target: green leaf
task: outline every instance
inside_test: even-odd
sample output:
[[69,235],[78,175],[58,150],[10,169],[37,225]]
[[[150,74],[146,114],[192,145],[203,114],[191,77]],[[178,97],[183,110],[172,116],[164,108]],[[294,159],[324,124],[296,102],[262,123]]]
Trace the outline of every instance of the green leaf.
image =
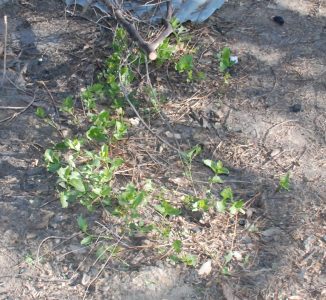
[[61,165],[60,162],[56,162],[58,163],[52,163],[48,164],[47,169],[49,172],[53,173],[57,171],[59,168],[60,170]]
[[88,228],[88,223],[86,219],[81,215],[77,218],[77,222],[79,227],[82,232],[86,233]]
[[102,127],[92,126],[87,132],[86,134],[87,138],[91,140],[104,141],[107,139],[107,135],[105,133],[104,129]]
[[237,201],[232,203],[231,208],[230,206],[229,210],[232,215],[235,215],[239,213],[239,212],[243,214],[245,214],[245,210],[243,209],[244,205],[244,201],[243,200],[239,200]]
[[126,190],[121,193],[118,197],[119,204],[122,205],[127,205],[131,204],[131,203],[134,199],[136,192],[136,188],[131,184],[129,184],[126,188]]
[[176,253],[180,253],[182,248],[182,244],[181,240],[175,240],[172,244],[172,246],[174,250]]
[[129,184],[124,192],[123,192],[118,196],[119,204],[122,205],[126,205],[130,207],[131,209],[135,209],[144,201],[146,193],[143,191],[140,192],[136,190],[136,189],[133,185]]
[[203,159],[203,163],[207,166],[217,175],[227,175],[229,174],[229,170],[223,166],[223,164],[220,160],[216,162],[209,159],[205,159],[204,161]]
[[60,179],[61,179],[65,182],[67,182],[69,177],[71,173],[71,168],[68,166],[64,167],[60,167],[62,168],[58,169],[57,173]]
[[65,142],[66,141],[62,141],[60,142],[56,144],[55,143],[54,149],[60,151],[67,150],[68,148],[68,147]]
[[232,202],[233,198],[233,192],[231,187],[227,187],[223,189],[220,193],[220,196],[221,194],[223,200],[228,201],[226,200],[231,200]]
[[120,71],[120,74],[121,82],[123,85],[127,85],[131,83],[134,80],[135,76],[131,69],[127,66],[123,66]]
[[221,271],[222,274],[226,276],[229,276],[230,274],[230,273],[227,266],[224,266]]
[[227,69],[234,65],[234,62],[230,60],[231,56],[231,52],[230,48],[226,47],[224,47],[218,54],[217,56],[219,60],[219,63],[220,71],[224,73]]
[[197,257],[193,255],[189,254],[187,254],[181,257],[182,263],[183,261],[186,265],[190,266],[195,267],[197,263]]
[[111,165],[112,171],[114,171],[118,169],[124,162],[125,161],[121,158],[118,157],[116,158],[112,161],[111,160]]
[[69,177],[68,183],[72,186],[78,191],[81,192],[85,192],[86,190],[82,179],[80,173],[76,172],[78,171],[72,171]]
[[114,123],[110,118],[110,115],[108,111],[104,110],[102,111],[96,115],[94,115],[93,120],[92,120],[95,126],[99,127],[108,128]]
[[172,27],[174,30],[178,28],[180,25],[181,27],[181,24],[179,20],[175,17],[172,17],[172,20],[171,18],[170,23]]
[[216,208],[218,212],[223,213],[226,211],[226,201],[224,200],[220,201],[217,201],[216,204]]
[[73,113],[74,101],[72,97],[70,96],[68,97],[66,97],[63,101],[62,105],[60,106],[60,110],[64,112],[72,114]]
[[288,191],[290,190],[290,173],[288,173],[285,175],[280,177],[279,186],[278,190],[282,190],[281,189]]
[[37,117],[42,118],[42,119],[46,117],[47,114],[46,113],[44,109],[45,108],[39,107],[37,107],[35,114]]
[[185,55],[181,57],[178,62],[175,66],[175,69],[180,73],[187,72],[193,69],[193,56],[191,55]]
[[78,196],[78,192],[71,190],[66,190],[59,193],[59,195],[60,201],[63,208],[67,208],[69,205],[69,203],[71,203],[75,202]]
[[86,246],[91,244],[93,240],[93,237],[91,236],[87,236],[85,237],[81,240],[80,244]]
[[177,216],[181,214],[181,211],[179,209],[175,208],[168,202],[164,200],[163,200],[161,204],[162,205],[156,205],[155,208],[158,211],[164,216]]
[[231,251],[229,251],[227,255],[224,256],[225,262],[225,264],[227,264],[232,260],[233,256],[233,252]]
[[44,154],[44,158],[46,162],[48,162],[53,163],[56,159],[57,161],[57,156],[53,150],[51,149],[46,149],[45,153]]
[[133,203],[132,201],[131,207],[132,209],[136,209],[143,201],[145,197],[145,192],[141,191],[143,192],[138,192],[135,197]]
[[112,135],[114,136],[116,140],[120,140],[126,135],[128,127],[127,127],[126,123],[120,121],[116,121],[115,133]]
[[193,204],[193,211],[204,210],[202,211],[207,211],[209,207],[208,204],[207,199],[201,199],[197,201]]
[[202,147],[199,145],[194,146],[192,149],[191,149],[185,152],[183,152],[183,155],[185,159],[189,162],[190,162],[197,156],[202,152]]
[[164,62],[170,59],[172,55],[175,51],[175,47],[171,46],[168,38],[166,38],[160,45],[157,50],[157,58],[156,60],[158,65],[161,66],[162,66]]
[[69,204],[68,201],[69,198],[65,192],[61,192],[59,195],[62,208],[67,208]]
[[107,146],[106,144],[102,146],[100,152],[100,157],[104,159],[107,158],[108,158],[109,154],[109,149],[108,144]]
[[81,145],[80,141],[76,138],[77,139],[71,140],[69,139],[65,140],[65,144],[66,144],[68,148],[74,150],[78,152],[80,151]]
[[210,178],[209,182],[212,183],[217,183],[221,184],[225,182],[221,179],[221,177],[217,175],[216,175],[214,176],[211,178]]

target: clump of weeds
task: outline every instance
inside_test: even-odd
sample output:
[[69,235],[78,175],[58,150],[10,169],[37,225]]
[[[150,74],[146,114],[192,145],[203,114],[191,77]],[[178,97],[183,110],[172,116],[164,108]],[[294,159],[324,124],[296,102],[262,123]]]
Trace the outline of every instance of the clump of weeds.
[[[148,63],[144,54],[128,41],[126,30],[117,27],[111,48],[111,53],[104,63],[104,68],[98,76],[97,82],[83,90],[80,95],[82,109],[75,107],[78,102],[72,97],[65,98],[59,111],[71,120],[71,124],[87,128],[74,136],[67,137],[47,149],[44,154],[44,163],[49,172],[55,174],[57,195],[63,208],[68,209],[74,206],[85,208],[76,220],[82,236],[80,243],[84,246],[94,246],[98,260],[109,258],[121,260],[124,252],[135,248],[131,239],[146,240],[147,245],[143,245],[138,249],[150,249],[153,258],[159,257],[168,261],[172,264],[181,263],[196,268],[202,256],[215,256],[210,251],[200,250],[195,251],[191,239],[193,232],[181,223],[189,222],[184,211],[200,212],[203,217],[212,218],[217,215],[222,215],[230,219],[236,219],[238,215],[246,213],[246,201],[235,196],[231,187],[225,185],[225,178],[231,173],[220,160],[216,161],[206,158],[202,159],[202,146],[196,145],[188,150],[178,153],[184,169],[184,177],[192,183],[193,191],[183,192],[167,189],[151,178],[142,178],[141,182],[136,183],[127,176],[122,176],[131,164],[128,157],[122,149],[127,146],[130,130],[130,123],[126,115],[126,106],[132,104],[134,108],[141,109],[143,104],[137,97],[137,87],[141,78],[140,73],[148,68]],[[174,20],[175,38],[166,39],[157,50],[158,60],[152,63],[157,68],[168,62],[172,63],[177,74],[185,74],[188,83],[201,76],[195,69],[195,60],[192,53],[184,51],[184,28]],[[199,161],[201,165],[209,168],[212,175],[204,186],[205,194],[197,193],[193,178],[193,163]],[[152,110],[159,113],[161,96],[150,83],[144,90],[150,100],[143,111]],[[234,64],[230,59],[231,51],[224,47],[219,56],[221,72],[226,72]],[[88,216],[100,211],[101,219],[96,223],[107,229],[105,234],[99,234]],[[58,128],[57,124],[39,107],[35,114],[50,125]],[[280,182],[280,189],[287,189],[286,178]],[[226,257],[225,267],[232,258]],[[105,226],[105,219],[111,226]],[[177,51],[183,47],[181,55]],[[218,193],[211,192],[214,188]],[[204,226],[202,222],[197,227]]]

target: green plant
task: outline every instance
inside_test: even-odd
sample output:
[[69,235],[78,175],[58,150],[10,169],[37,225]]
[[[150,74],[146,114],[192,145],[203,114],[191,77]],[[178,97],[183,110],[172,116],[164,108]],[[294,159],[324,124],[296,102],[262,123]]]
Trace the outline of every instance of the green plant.
[[193,60],[193,56],[188,54],[183,56],[179,59],[179,60],[175,65],[175,69],[180,73],[187,73],[187,80],[189,81],[193,80],[193,67],[194,69]]
[[290,189],[290,173],[288,173],[280,177],[279,184],[276,190],[276,192],[278,192],[282,190],[284,190],[289,191]]
[[222,73],[224,73],[231,67],[236,63],[232,60],[231,59],[231,49],[227,47],[225,47],[218,53],[217,57],[219,61],[219,68]]
[[69,96],[64,99],[62,105],[61,103],[60,109],[61,111],[69,114],[74,116],[74,102],[73,98]]
[[177,216],[181,214],[181,211],[177,208],[173,207],[168,201],[164,200],[160,202],[161,203],[155,206],[155,209],[163,215],[164,217]]
[[182,255],[180,258],[180,260],[188,266],[195,267],[197,264],[197,257],[194,255],[186,253],[187,254]]
[[25,263],[26,263],[31,266],[35,264],[35,260],[32,255],[33,254],[26,254],[24,257],[24,259]]
[[182,241],[180,240],[175,240],[172,244],[172,246],[174,250],[176,253],[180,253],[182,249]]
[[166,38],[160,45],[157,50],[157,57],[156,62],[158,66],[162,66],[165,62],[171,59],[176,50],[175,46],[172,46],[170,43],[170,39],[168,38]]
[[187,28],[180,23],[178,19],[174,17],[171,21],[171,27],[172,25],[174,35],[178,44],[182,43],[187,40],[190,40],[191,36],[186,34],[188,32]]
[[47,124],[51,126],[57,130],[58,132],[59,130],[59,129],[57,125],[47,113],[46,113],[45,109],[41,107],[37,107],[36,112],[35,110],[35,115],[41,119]]
[[194,147],[187,151],[182,153],[182,157],[187,164],[191,164],[194,159],[202,152],[202,147],[199,145],[194,146]]
[[193,183],[192,172],[192,163],[195,158],[202,152],[202,147],[201,145],[197,145],[195,146],[189,150],[181,153],[180,155],[182,160],[184,164],[185,170],[185,176],[189,178],[192,183]]
[[[69,124],[78,125],[78,135],[66,138],[45,151],[44,160],[48,171],[54,173],[57,179],[56,187],[62,207],[69,208],[74,205],[81,205],[87,208],[87,212],[77,218],[77,223],[82,235],[81,244],[85,246],[93,245],[99,260],[115,256],[120,252],[120,246],[127,250],[132,239],[149,234],[150,241],[164,242],[165,245],[158,247],[157,251],[168,256],[172,250],[171,261],[193,266],[197,265],[197,257],[189,252],[185,241],[189,235],[188,231],[178,227],[174,221],[184,219],[189,210],[204,212],[199,215],[209,215],[216,210],[227,213],[231,216],[244,212],[244,200],[234,200],[232,188],[226,188],[221,191],[219,202],[211,192],[204,196],[197,192],[192,176],[192,164],[202,151],[200,144],[180,154],[185,173],[192,184],[194,195],[184,195],[184,204],[174,200],[180,200],[180,192],[160,189],[148,180],[128,179],[130,166],[123,161],[128,158],[129,151],[124,148],[127,144],[128,122],[124,113],[124,106],[134,102],[146,121],[147,115],[143,112],[160,113],[161,99],[158,90],[151,83],[140,90],[138,82],[144,78],[142,71],[151,67],[145,64],[146,59],[143,53],[129,44],[126,31],[122,28],[117,28],[111,48],[111,53],[105,62],[104,68],[98,77],[98,81],[85,89],[80,96],[83,106],[83,115],[75,106],[76,99],[69,97],[65,98],[60,107],[60,112],[77,121]],[[158,56],[156,67],[170,61],[175,64],[175,72],[186,74],[188,82],[197,78],[204,78],[203,72],[194,72],[194,58],[190,50],[177,61],[173,56],[183,42],[186,29],[174,19],[175,36],[165,40],[157,50]],[[117,242],[117,235],[110,233],[98,235],[87,215],[95,210],[101,210],[107,219],[113,222],[121,239],[128,237],[128,242],[124,240]],[[209,188],[212,189],[213,183],[223,183],[221,175],[228,175],[229,171],[221,161],[206,160],[202,162],[213,171],[214,175],[210,180]],[[35,114],[44,120],[51,120],[44,110],[39,108]],[[148,219],[149,213],[155,212],[153,218]],[[176,46],[171,45],[171,41],[178,41]],[[146,102],[150,107],[144,106],[144,97]],[[182,210],[185,206],[188,210]]]
[[186,207],[192,211],[206,211],[209,209],[210,205],[209,201],[207,198],[203,198],[203,199],[190,195],[186,195],[184,198],[184,202]]
[[225,213],[227,210],[231,215],[235,215],[239,213],[245,214],[244,205],[244,201],[240,199],[241,200],[234,201],[234,196],[231,187],[225,187],[220,193],[221,198],[220,200],[216,202],[216,210],[221,213]]
[[227,175],[229,174],[229,170],[223,166],[223,164],[220,160],[216,162],[209,159],[202,160],[204,161],[202,162],[207,166],[213,171],[215,175],[211,178],[210,177],[210,182],[213,183],[222,183],[224,182],[220,176],[218,175]]
[[48,115],[46,113],[44,109],[45,108],[39,107],[38,106],[35,112],[35,115],[40,118],[43,119]]

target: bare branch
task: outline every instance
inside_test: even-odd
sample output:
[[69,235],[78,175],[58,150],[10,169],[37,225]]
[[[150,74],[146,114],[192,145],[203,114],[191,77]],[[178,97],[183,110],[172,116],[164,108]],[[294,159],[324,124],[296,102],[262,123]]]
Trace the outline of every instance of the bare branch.
[[167,37],[174,31],[170,23],[172,16],[173,11],[171,1],[167,1],[167,14],[165,19],[163,19],[163,23],[164,29],[152,42],[148,42],[143,39],[139,32],[134,25],[127,20],[124,16],[123,10],[115,7],[111,4],[109,0],[104,0],[106,5],[112,12],[112,14],[116,19],[126,30],[134,41],[136,41],[141,49],[145,51],[148,56],[150,60],[154,60],[158,57],[156,51],[159,46],[164,40]]

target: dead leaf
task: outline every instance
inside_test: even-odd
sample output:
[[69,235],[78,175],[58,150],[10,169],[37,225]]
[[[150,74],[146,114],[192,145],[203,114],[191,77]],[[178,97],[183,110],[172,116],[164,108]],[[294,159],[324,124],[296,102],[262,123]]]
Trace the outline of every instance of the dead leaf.
[[212,270],[212,264],[211,260],[207,260],[206,262],[202,264],[202,265],[198,271],[198,274],[201,276],[206,276],[210,274]]
[[250,219],[253,217],[254,213],[258,212],[257,211],[255,208],[251,208],[251,207],[247,209],[246,212],[247,218]]

